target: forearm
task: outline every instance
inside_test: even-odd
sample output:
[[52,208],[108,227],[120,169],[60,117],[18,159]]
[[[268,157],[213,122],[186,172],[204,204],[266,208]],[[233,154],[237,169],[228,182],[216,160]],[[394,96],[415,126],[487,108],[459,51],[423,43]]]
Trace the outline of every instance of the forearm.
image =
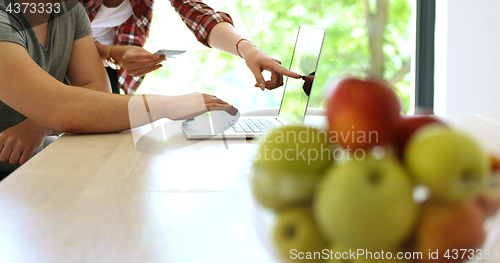
[[161,57],[151,53],[146,50],[142,47],[138,46],[122,46],[114,45],[116,46],[103,45],[96,42],[97,48],[99,52],[99,55],[103,61],[104,65],[107,66],[106,60],[108,55],[108,51],[109,49],[109,54],[123,70],[126,70],[128,75],[135,77],[140,77],[163,66],[160,63],[166,60],[165,56]]
[[[82,133],[103,133],[120,131],[144,125],[162,118],[177,119],[190,119],[209,110],[224,110],[235,116],[238,109],[210,95],[196,93],[173,97],[157,95],[121,95],[102,92],[75,86],[66,86],[49,75],[34,62],[22,46],[7,42],[0,42],[0,54],[2,58],[0,65],[0,100],[15,110],[42,126],[56,131]],[[98,64],[97,54],[93,64]]]
[[129,129],[130,125],[127,108],[129,97],[110,94],[72,86],[62,88],[54,85],[46,88],[46,93],[43,100],[35,99],[35,96],[24,96],[20,93],[13,94],[11,93],[7,99],[3,99],[8,104],[12,104],[13,108],[40,125],[55,131],[82,133],[103,133],[119,131]]
[[218,12],[214,10],[209,6],[201,1],[172,0],[171,1],[172,5],[180,16],[188,28],[195,36],[199,42],[207,46],[212,47],[208,42],[208,36],[214,26],[223,22],[232,24],[232,20],[228,14],[223,12]]
[[232,54],[236,56],[244,56],[252,49],[258,49],[248,41],[241,41],[238,45],[238,50],[236,44],[243,38],[231,24],[226,22],[222,22],[215,25],[208,36],[208,42],[210,46],[217,49],[227,53]]
[[98,50],[99,54],[100,57],[103,62],[105,62],[107,58],[106,56],[107,54],[106,53],[108,48],[112,47],[110,54],[114,59],[116,59],[120,60],[123,55],[125,52],[128,46],[124,46],[114,45],[113,46],[107,45],[102,44],[98,42],[95,42],[97,50]]
[[[5,42],[0,42],[0,47],[3,63],[0,63],[0,78],[4,81],[0,82],[0,100],[22,114],[40,125],[56,131],[67,132],[86,132],[91,133],[114,132],[131,128],[129,117],[129,104],[130,96],[125,96],[96,91],[84,88],[64,85],[49,75],[34,62],[21,45]],[[153,121],[168,115],[161,115],[169,111],[161,110],[161,106],[167,105],[167,103],[161,103],[161,98],[155,99],[160,101],[153,104],[158,104],[160,115],[155,115]],[[136,118],[139,120],[133,122],[136,127],[150,122],[149,118]]]
[[95,42],[96,47],[98,51],[99,55],[105,66],[106,66],[107,52],[108,48],[112,47],[110,51],[110,55],[117,61],[121,61],[124,54],[129,46],[109,45],[105,45],[98,42]]
[[67,91],[51,92],[53,99],[50,99],[62,102],[52,106],[45,105],[45,112],[41,114],[31,112],[30,114],[42,124],[57,130],[66,132],[83,133],[105,133],[121,131],[141,126],[159,119],[169,117],[167,113],[171,111],[169,108],[168,97],[156,96],[148,95],[148,108],[155,108],[154,114],[147,114],[145,103],[141,95],[121,95],[111,94],[84,89],[77,87],[70,87]]

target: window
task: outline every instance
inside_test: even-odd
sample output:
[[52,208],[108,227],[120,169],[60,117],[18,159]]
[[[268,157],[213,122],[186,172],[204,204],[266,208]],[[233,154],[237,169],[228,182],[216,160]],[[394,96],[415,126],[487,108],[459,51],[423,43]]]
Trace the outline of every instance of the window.
[[[282,61],[283,66],[288,67],[298,27],[303,24],[327,27],[325,43],[310,101],[310,107],[324,108],[325,91],[331,80],[344,74],[364,76],[369,72],[386,80],[394,86],[403,103],[404,113],[409,112],[415,94],[411,78],[411,59],[416,48],[412,41],[412,10],[415,5],[415,0],[320,0],[240,0],[226,1],[206,0],[205,2],[217,10],[221,10],[230,14],[238,31],[248,38],[262,50],[268,54]],[[192,34],[186,27],[168,1],[156,1],[154,17],[150,37],[145,48],[153,53],[159,49],[188,49],[181,57],[164,61],[164,67],[148,75],[139,90],[140,93],[155,93],[169,95],[183,94],[194,91],[213,94],[227,101],[242,110],[264,107],[279,107],[283,90],[279,89],[263,92],[253,87],[256,81],[242,59],[220,52],[211,50],[198,43]]]

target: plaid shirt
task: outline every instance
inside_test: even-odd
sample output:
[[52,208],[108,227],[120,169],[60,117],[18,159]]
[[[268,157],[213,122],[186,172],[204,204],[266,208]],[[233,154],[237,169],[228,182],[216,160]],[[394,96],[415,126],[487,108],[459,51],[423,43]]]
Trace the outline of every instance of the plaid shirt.
[[[228,22],[232,24],[231,18],[228,14],[221,12],[217,12],[199,0],[172,0],[171,3],[186,25],[194,34],[201,43],[209,47],[207,40],[211,30],[218,22]],[[144,46],[149,33],[152,17],[154,0],[130,0],[131,5],[134,13],[126,22],[116,28],[116,34],[115,45],[121,45]],[[127,94],[133,94],[142,82],[145,77],[135,77],[129,76],[125,70],[121,69],[118,72],[118,83],[121,89]],[[79,0],[86,10],[91,22],[96,17],[103,0]]]

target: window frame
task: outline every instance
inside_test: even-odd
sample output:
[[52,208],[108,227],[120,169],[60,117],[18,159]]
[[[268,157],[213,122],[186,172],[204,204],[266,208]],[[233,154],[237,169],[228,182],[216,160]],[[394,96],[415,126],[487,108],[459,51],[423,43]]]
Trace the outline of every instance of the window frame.
[[435,24],[436,4],[435,0],[417,0],[416,17],[416,45],[415,68],[415,113],[428,113],[433,112],[434,108],[434,62]]

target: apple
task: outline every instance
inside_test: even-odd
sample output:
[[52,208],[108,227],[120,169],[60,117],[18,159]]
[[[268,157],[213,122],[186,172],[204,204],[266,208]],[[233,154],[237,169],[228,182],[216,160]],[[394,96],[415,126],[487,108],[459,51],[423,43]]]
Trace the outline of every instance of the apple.
[[308,202],[311,198],[316,188],[319,177],[322,175],[318,173],[304,174],[278,170],[273,170],[261,167],[254,167],[251,182],[252,189],[254,197],[262,206],[273,209],[278,209],[291,204]]
[[450,129],[441,125],[428,125],[418,130],[410,140],[405,150],[405,161],[416,181],[430,188],[431,192],[431,198],[451,202],[457,202],[470,200],[478,195],[486,181],[488,176],[489,165],[488,158],[476,142],[467,135]]
[[277,223],[275,224],[273,235],[276,246],[282,256],[292,262],[322,262],[321,253],[323,249],[327,248],[327,243],[318,228],[312,214],[310,206],[293,206],[279,211]]
[[329,97],[327,103],[327,118],[332,139],[346,149],[367,149],[377,145],[382,145],[391,141],[400,118],[400,105],[398,99],[392,89],[378,81],[371,79],[365,80],[354,78],[346,78],[337,83]]
[[[419,263],[444,262],[460,262],[465,261],[462,257],[463,251],[459,249],[476,249],[480,247],[485,237],[485,233],[483,229],[484,215],[480,208],[475,202],[471,201],[457,204],[453,203],[444,203],[428,201],[422,205],[420,218],[415,231],[415,239],[414,252],[422,252],[422,258],[414,262]],[[439,260],[433,259],[429,257],[429,251],[435,252],[434,257],[438,256]],[[454,257],[453,249],[457,249],[459,256],[456,260],[450,257]],[[450,258],[445,258],[448,249]]]
[[431,123],[436,124],[440,124],[446,126],[442,121],[431,115],[406,115],[402,116],[397,128],[393,141],[395,146],[396,155],[403,161],[403,153],[408,141],[415,132],[426,125]]
[[377,159],[368,157],[362,160],[353,159],[332,167],[321,180],[313,200],[313,212],[320,228],[328,240],[347,248],[361,248],[375,251],[381,249],[398,247],[410,234],[417,217],[418,205],[413,201],[412,192],[412,184],[408,174],[394,158],[388,157]]
[[316,128],[297,125],[287,125],[270,131],[261,141],[259,148],[253,163],[252,190],[255,197],[263,206],[275,209],[294,203],[307,201],[312,197],[316,184],[322,173],[332,162],[333,158],[331,149],[332,145],[328,141],[328,137],[326,132],[322,132]]
[[[364,249],[358,248],[361,250],[355,249],[347,249],[342,247],[337,244],[334,244],[330,251],[330,254],[327,263],[411,263],[411,261],[404,258],[405,251],[400,249],[384,249],[377,251],[367,251]],[[404,257],[400,259],[397,258],[400,251],[399,257]]]
[[317,174],[321,172],[330,164],[333,159],[331,145],[328,141],[328,135],[326,131],[321,131],[316,128],[302,125],[286,125],[274,129],[268,132],[263,138],[260,143],[259,149],[254,159],[254,166],[274,170],[305,174]]

